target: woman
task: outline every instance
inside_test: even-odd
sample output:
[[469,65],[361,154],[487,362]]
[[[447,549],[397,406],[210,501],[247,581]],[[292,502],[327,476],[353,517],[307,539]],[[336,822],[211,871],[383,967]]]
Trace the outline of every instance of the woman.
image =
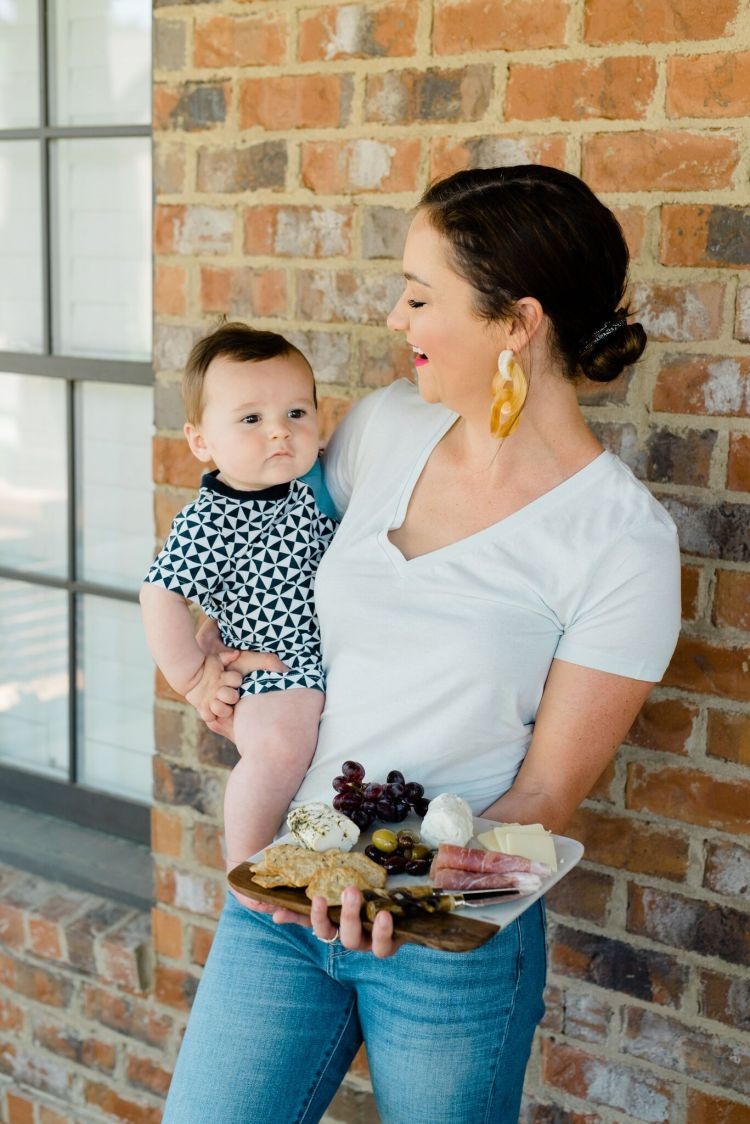
[[[344,520],[318,572],[316,595],[327,675],[327,698],[315,757],[296,800],[332,799],[331,782],[346,757],[359,760],[374,781],[395,767],[424,784],[428,797],[447,790],[464,796],[476,814],[500,821],[537,822],[558,833],[607,765],[672,654],[679,625],[679,569],[675,527],[641,484],[590,433],[577,405],[576,382],[583,375],[608,382],[642,354],[646,336],[621,307],[629,258],[617,221],[579,179],[551,168],[524,166],[459,173],[429,189],[418,208],[404,248],[405,290],[387,321],[414,350],[417,387],[402,381],[368,397],[351,412],[334,437],[327,456],[327,482]],[[339,933],[329,921],[322,898],[314,901],[308,929],[291,914],[245,910],[231,898],[223,915],[193,1010],[164,1120],[171,1124],[319,1121],[361,1042],[365,1040],[378,1111],[385,1124],[513,1124],[518,1118],[525,1066],[542,1008],[545,962],[542,903],[474,952],[457,954],[393,943],[391,917],[380,914],[369,938],[360,929],[358,891],[345,891]],[[225,689],[207,718],[220,729],[235,695]]]

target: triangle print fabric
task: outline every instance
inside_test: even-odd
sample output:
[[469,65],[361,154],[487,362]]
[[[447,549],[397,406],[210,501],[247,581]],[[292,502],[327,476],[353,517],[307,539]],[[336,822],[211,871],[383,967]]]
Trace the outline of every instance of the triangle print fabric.
[[337,524],[318,510],[311,488],[297,480],[259,492],[238,492],[217,480],[214,472],[204,475],[199,496],[176,516],[165,546],[154,561],[145,580],[162,586],[199,605],[206,615],[217,621],[223,642],[233,648],[275,652],[290,668],[290,673],[254,672],[243,681],[241,695],[300,686],[323,690],[318,627],[313,604],[313,581],[320,560],[333,535]]

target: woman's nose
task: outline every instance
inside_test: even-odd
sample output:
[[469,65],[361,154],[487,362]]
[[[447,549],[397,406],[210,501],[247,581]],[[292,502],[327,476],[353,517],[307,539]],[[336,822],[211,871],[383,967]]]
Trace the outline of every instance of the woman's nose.
[[405,331],[407,326],[407,318],[405,312],[405,299],[402,295],[398,300],[389,314],[386,319],[386,325],[390,330],[399,331]]

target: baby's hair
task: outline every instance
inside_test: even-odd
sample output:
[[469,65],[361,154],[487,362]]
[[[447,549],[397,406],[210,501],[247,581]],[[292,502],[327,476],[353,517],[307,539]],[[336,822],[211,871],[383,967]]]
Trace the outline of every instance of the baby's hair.
[[[294,354],[300,356],[309,368],[309,362],[300,350],[278,333],[253,328],[242,322],[223,321],[211,332],[199,340],[193,347],[188,358],[182,379],[182,396],[186,420],[194,426],[200,423],[203,406],[203,391],[206,374],[212,362],[219,358],[227,358],[240,362],[257,362]],[[314,400],[317,407],[314,377],[311,370]]]

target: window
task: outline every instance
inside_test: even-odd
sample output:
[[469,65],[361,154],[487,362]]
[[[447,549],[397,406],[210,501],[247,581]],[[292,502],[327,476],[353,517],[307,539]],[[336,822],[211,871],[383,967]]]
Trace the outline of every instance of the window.
[[150,142],[151,0],[0,0],[0,607],[0,797],[145,841],[151,788],[153,669],[140,621],[136,594],[152,556],[153,530],[150,440],[152,425],[151,312],[151,146]]

